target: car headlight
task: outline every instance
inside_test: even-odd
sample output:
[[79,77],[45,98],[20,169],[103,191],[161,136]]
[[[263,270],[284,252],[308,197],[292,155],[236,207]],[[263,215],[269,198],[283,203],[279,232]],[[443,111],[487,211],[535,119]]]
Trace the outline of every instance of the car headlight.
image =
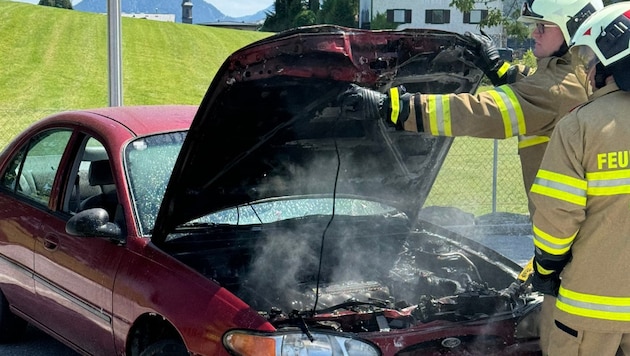
[[331,333],[325,333],[317,332],[311,333],[312,341],[301,331],[296,331],[281,333],[266,333],[244,330],[233,330],[226,333],[223,338],[224,346],[233,353],[242,356],[264,355],[275,356],[381,356],[380,351],[372,344],[366,341]]

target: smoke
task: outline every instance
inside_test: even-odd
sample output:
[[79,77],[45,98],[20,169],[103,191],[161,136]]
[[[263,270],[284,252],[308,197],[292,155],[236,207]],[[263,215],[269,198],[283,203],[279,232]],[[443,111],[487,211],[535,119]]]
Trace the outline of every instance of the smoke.
[[[287,191],[315,194],[328,194],[298,198],[271,203],[263,209],[259,206],[252,206],[263,222],[263,238],[259,239],[253,254],[251,268],[244,279],[246,294],[253,299],[247,301],[255,307],[278,307],[286,311],[312,308],[315,297],[315,287],[319,278],[321,294],[328,286],[380,281],[386,278],[402,247],[402,241],[408,232],[407,218],[387,216],[394,209],[375,202],[371,202],[360,198],[361,192],[352,190],[353,184],[362,185],[360,176],[353,174],[367,167],[351,167],[352,159],[345,159],[337,172],[338,161],[335,155],[318,156],[306,164],[299,164],[286,159],[283,166],[275,169],[258,189],[265,196]],[[334,185],[343,186],[343,193],[333,200]],[[347,194],[357,194],[351,200]]]

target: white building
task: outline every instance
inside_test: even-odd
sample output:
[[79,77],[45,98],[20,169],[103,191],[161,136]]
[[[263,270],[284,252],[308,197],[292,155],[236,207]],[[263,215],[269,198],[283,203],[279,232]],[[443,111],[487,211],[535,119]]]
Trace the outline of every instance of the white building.
[[123,17],[128,17],[135,18],[152,20],[156,21],[171,22],[175,22],[175,14],[158,14],[136,13],[121,13],[122,18]]
[[[499,0],[494,0],[483,3],[476,2],[471,12],[463,13],[454,7],[449,7],[450,0],[360,0],[359,17],[359,27],[366,28],[370,21],[378,14],[386,14],[389,22],[399,23],[399,29],[408,28],[421,28],[445,30],[463,34],[467,31],[475,33],[480,33],[479,22],[488,15],[488,9],[496,8],[503,9],[503,2]],[[502,26],[484,27],[483,31],[494,39],[495,43],[503,46],[506,41]]]

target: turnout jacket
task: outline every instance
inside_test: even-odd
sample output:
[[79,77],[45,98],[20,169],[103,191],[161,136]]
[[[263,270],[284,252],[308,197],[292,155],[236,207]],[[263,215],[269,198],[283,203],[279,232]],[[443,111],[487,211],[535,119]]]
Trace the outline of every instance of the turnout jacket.
[[577,77],[570,62],[570,54],[566,54],[562,57],[549,57],[538,60],[538,67],[534,73],[509,84],[501,85],[490,90],[473,95],[464,93],[458,94],[430,95],[415,94],[410,103],[410,114],[403,125],[405,130],[426,132],[436,136],[466,136],[501,139],[519,136],[519,151],[525,188],[529,191],[541,161],[548,141],[557,121],[572,109],[587,100],[587,94],[583,84],[586,79]]
[[530,193],[535,209],[533,219],[535,262],[540,273],[547,274],[560,272],[561,282],[554,313],[555,319],[568,325],[579,325],[588,330],[603,332],[630,332],[630,197],[630,92],[620,91],[616,84],[610,84],[593,93],[593,100],[574,110],[558,123],[552,136]]

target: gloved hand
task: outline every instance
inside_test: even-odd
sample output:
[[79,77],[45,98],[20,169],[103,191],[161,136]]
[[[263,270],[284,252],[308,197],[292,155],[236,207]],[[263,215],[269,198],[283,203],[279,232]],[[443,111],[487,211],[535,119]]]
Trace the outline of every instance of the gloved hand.
[[472,43],[476,44],[479,51],[479,55],[475,64],[486,73],[497,69],[504,61],[500,57],[498,51],[491,38],[483,33],[479,34],[475,34],[470,32],[467,32],[463,35],[468,38]]
[[338,96],[338,101],[341,106],[342,115],[355,119],[370,120],[377,120],[382,118],[381,110],[383,109],[384,104],[388,99],[387,95],[381,93],[373,90],[361,87],[355,84],[351,84],[348,89]]
[[536,271],[535,271],[531,282],[534,290],[540,292],[544,294],[551,295],[555,297],[557,296],[561,281],[558,273],[553,273],[549,275],[543,275]]
[[477,46],[479,52],[473,60],[476,66],[481,69],[492,82],[495,85],[505,84],[505,75],[510,66],[510,65],[500,58],[498,51],[491,38],[484,33],[478,34],[474,34],[470,32],[466,32],[464,36]]
[[377,119],[383,119],[390,126],[392,126],[399,130],[403,130],[403,125],[410,113],[410,100],[412,100],[412,94],[406,93],[405,89],[401,87],[391,88],[387,95],[373,90],[361,87],[352,83],[348,89],[338,96],[338,100],[341,104],[342,110],[342,114],[347,117],[366,120]]

